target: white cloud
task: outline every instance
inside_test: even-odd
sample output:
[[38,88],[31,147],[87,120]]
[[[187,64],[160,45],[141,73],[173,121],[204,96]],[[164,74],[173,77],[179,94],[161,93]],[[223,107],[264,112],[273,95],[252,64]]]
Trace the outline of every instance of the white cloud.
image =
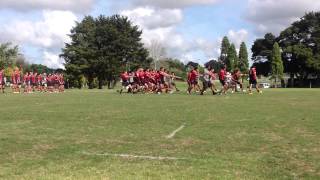
[[54,68],[59,68],[64,69],[64,64],[63,66],[64,61],[63,59],[58,56],[60,55],[57,55],[57,54],[46,51],[44,51],[43,54],[43,64],[49,67]]
[[0,37],[2,41],[12,41],[18,44],[25,44],[39,46],[46,48],[53,48],[60,47],[65,44],[63,43],[68,41],[69,39],[67,35],[70,31],[70,30],[75,24],[77,18],[72,12],[66,11],[43,11],[43,17],[38,21],[31,21],[15,20],[8,24],[0,25],[0,33],[3,35]]
[[161,44],[166,50],[167,56],[180,59],[183,61],[196,60],[192,58],[195,58],[194,54],[202,53],[207,59],[203,61],[205,61],[210,58],[217,57],[220,46],[218,41],[212,41],[205,39],[201,38],[187,39],[181,34],[176,31],[177,26],[181,23],[183,18],[183,14],[181,9],[163,9],[148,7],[139,7],[134,9],[122,11],[121,14],[129,17],[134,23],[138,25],[143,29],[142,40],[147,48],[152,46],[152,42],[156,42]]
[[147,7],[141,7],[131,10],[125,10],[120,13],[121,14],[130,17],[130,19],[143,28],[151,29],[160,28],[164,28],[172,26],[177,24],[181,22],[183,18],[182,10],[178,9],[158,9]]
[[235,44],[236,48],[239,48],[242,42],[246,42],[248,39],[248,31],[244,29],[241,29],[237,31],[233,30],[229,30],[228,33],[228,37],[231,42]]
[[68,10],[76,12],[85,12],[89,11],[93,4],[94,4],[95,0],[17,0],[19,1],[11,0],[1,0],[0,3],[0,9],[11,9],[20,11],[39,10],[44,10],[42,9],[51,10]]
[[179,9],[191,6],[200,5],[208,5],[217,3],[220,0],[133,0],[133,4],[137,5],[138,6],[150,6],[160,8],[168,8],[170,9],[179,8]]
[[1,33],[0,41],[3,42],[7,41],[27,47],[29,46],[36,47],[44,51],[45,51],[44,56],[46,64],[50,65],[52,64],[48,63],[49,59],[53,60],[52,66],[53,64],[56,67],[57,60],[48,52],[56,52],[63,47],[65,42],[69,42],[70,40],[67,34],[69,34],[70,30],[75,24],[77,18],[72,12],[68,11],[43,11],[42,14],[43,17],[37,21],[13,20],[10,24],[0,25],[0,35]]
[[248,0],[248,8],[245,15],[246,19],[253,23],[256,27],[256,32],[260,35],[269,32],[271,32],[277,35],[282,30],[287,27],[293,22],[303,16],[306,12],[313,11],[320,11],[320,1],[316,0],[280,0],[282,1],[276,0]]

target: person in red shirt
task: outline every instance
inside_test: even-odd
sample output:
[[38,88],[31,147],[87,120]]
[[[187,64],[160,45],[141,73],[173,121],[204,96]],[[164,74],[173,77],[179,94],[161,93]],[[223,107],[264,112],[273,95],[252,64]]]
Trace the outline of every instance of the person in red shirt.
[[31,92],[34,92],[37,85],[36,80],[37,73],[32,73],[31,76]]
[[42,92],[42,75],[40,74],[38,74],[36,78],[37,86],[37,90],[41,92]]
[[226,82],[226,76],[227,74],[226,67],[227,66],[223,65],[219,73],[219,78],[222,88],[223,88],[220,93],[222,93],[226,94],[226,93],[228,89],[228,84]]
[[29,75],[27,71],[23,77],[24,92],[24,93],[28,93],[29,83],[29,79],[28,81],[29,77]]
[[256,67],[254,66],[253,65],[249,72],[249,85],[250,83],[249,90],[249,94],[252,94],[252,89],[254,85],[258,93],[262,93],[262,92],[259,88],[257,84],[257,76]]
[[49,74],[46,79],[48,87],[49,94],[50,93],[54,92],[53,91],[53,79],[52,74]]
[[188,93],[190,94],[192,89],[196,89],[198,85],[198,80],[199,74],[197,70],[199,69],[196,67],[194,67],[190,72],[188,79],[190,85],[189,85],[188,89]]
[[5,87],[5,83],[4,79],[5,75],[4,76],[4,71],[2,68],[0,71],[0,87],[2,91],[2,93],[6,92],[4,91]]
[[122,95],[123,89],[127,89],[129,94],[130,91],[131,93],[131,86],[129,82],[129,77],[130,79],[128,72],[126,71],[124,72],[120,75],[122,83],[122,87],[120,91],[120,95],[121,93]]
[[18,67],[17,66],[12,74],[12,78],[11,76],[13,85],[12,88],[13,86],[13,93],[20,93],[20,88],[19,86],[21,82],[20,83],[21,79],[20,76],[21,75],[20,71]]

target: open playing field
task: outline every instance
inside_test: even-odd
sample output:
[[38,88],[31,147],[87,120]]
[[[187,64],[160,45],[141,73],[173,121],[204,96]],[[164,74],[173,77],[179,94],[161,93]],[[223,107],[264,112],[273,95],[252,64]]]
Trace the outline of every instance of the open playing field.
[[165,95],[119,95],[115,91],[101,90],[70,90],[63,94],[10,94],[0,95],[0,179],[188,179],[320,179],[320,89],[271,89],[264,91],[263,95],[231,94],[224,96],[209,96],[187,95],[183,92],[179,94]]

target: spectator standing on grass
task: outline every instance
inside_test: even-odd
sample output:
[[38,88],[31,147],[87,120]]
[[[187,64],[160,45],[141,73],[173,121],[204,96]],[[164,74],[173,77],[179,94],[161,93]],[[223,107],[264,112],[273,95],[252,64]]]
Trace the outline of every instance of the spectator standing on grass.
[[4,93],[5,85],[6,81],[5,83],[5,78],[4,71],[2,68],[0,71],[0,86],[2,93]]

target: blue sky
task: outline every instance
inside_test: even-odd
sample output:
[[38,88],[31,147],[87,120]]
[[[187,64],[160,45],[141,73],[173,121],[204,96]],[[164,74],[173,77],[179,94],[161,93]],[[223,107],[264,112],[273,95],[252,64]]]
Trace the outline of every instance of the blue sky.
[[128,16],[132,21],[143,29],[143,41],[146,47],[150,49],[157,43],[165,49],[165,56],[179,59],[185,62],[191,60],[203,63],[210,59],[218,57],[221,39],[226,35],[238,47],[242,41],[246,42],[249,51],[254,40],[267,32],[271,32],[277,35],[281,30],[308,11],[320,11],[320,1],[308,0],[284,0],[280,1],[274,0],[156,0],[125,0],[121,1],[111,0],[76,0],[72,1],[60,0],[53,1],[47,0],[1,0],[0,5],[0,42],[12,42],[19,45],[22,52],[28,61],[47,65],[51,67],[63,67],[63,60],[58,56],[65,42],[70,41],[66,35],[74,25],[74,21],[80,21],[84,15],[96,16],[101,14],[110,15],[117,13]]

